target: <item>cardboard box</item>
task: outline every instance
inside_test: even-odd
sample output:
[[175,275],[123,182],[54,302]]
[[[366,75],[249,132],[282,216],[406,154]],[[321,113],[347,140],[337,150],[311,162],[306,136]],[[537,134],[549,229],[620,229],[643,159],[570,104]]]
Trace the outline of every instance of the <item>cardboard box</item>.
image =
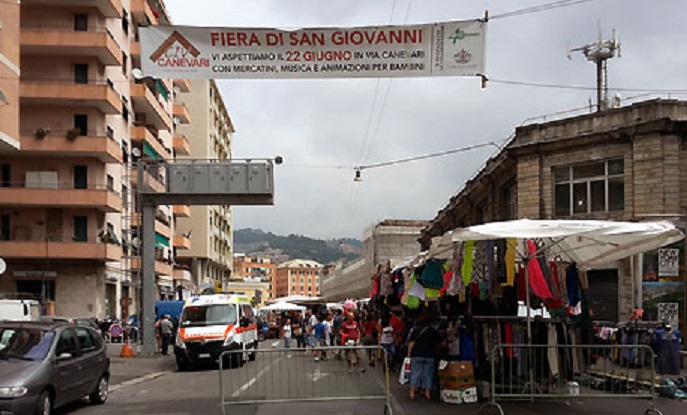
[[442,389],[440,394],[442,402],[454,404],[474,403],[478,402],[477,389],[475,388],[469,388],[465,390],[448,390]]
[[454,362],[448,363],[444,369],[439,370],[439,377],[441,389],[461,391],[470,388],[475,387],[475,380],[472,362],[468,361],[462,362]]
[[478,398],[477,389],[473,387],[462,391],[462,399],[464,403],[474,403],[478,402]]

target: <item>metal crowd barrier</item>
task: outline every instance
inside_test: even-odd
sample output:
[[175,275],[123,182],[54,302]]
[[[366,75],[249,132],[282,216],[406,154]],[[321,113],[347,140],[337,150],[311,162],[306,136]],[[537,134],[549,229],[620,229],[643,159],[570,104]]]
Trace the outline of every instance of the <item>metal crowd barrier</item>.
[[[384,364],[386,357],[382,348],[375,346],[321,347],[314,349],[293,348],[285,349],[279,348],[244,351],[240,350],[221,353],[219,360],[220,405],[224,415],[228,413],[228,407],[236,405],[283,404],[303,402],[370,401],[378,400],[384,402],[379,411],[385,414],[392,414],[388,364]],[[376,367],[369,367],[368,355],[381,356]],[[359,357],[359,364],[355,365],[349,370],[347,359],[354,361],[356,353]],[[316,350],[321,354],[316,362],[312,351]]]
[[654,405],[657,385],[655,370],[655,356],[652,349],[645,345],[543,345],[503,344],[493,348],[490,356],[491,372],[490,405],[495,406],[501,415],[505,415],[500,401],[546,400],[599,399],[644,399],[649,401],[646,415],[663,415]]

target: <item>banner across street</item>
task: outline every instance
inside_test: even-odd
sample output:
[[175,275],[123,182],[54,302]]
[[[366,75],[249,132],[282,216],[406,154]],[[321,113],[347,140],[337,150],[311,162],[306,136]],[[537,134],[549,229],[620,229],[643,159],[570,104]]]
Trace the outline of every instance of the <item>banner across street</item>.
[[352,78],[451,76],[476,76],[484,73],[486,22],[479,20],[428,23],[422,25],[286,30],[263,28],[220,28],[173,26],[153,26],[140,29],[143,75],[159,78],[252,79]]

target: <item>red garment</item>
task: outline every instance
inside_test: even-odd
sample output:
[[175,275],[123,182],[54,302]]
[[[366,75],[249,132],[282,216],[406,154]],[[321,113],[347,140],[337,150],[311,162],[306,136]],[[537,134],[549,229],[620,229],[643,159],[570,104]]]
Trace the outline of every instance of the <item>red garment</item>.
[[404,324],[403,324],[402,320],[398,318],[395,314],[391,315],[390,323],[393,328],[394,333],[397,338],[397,341],[402,339],[401,335],[399,334],[403,333]]
[[359,340],[359,335],[358,324],[355,320],[351,321],[346,320],[342,324],[341,328],[341,332],[342,336],[346,336],[347,339],[355,340]]
[[545,300],[553,297],[548,287],[538,260],[534,258],[537,252],[537,248],[533,241],[529,240],[527,242],[529,254],[532,258],[528,262],[529,282],[534,294],[538,297]]
[[447,290],[449,286],[453,275],[453,271],[449,270],[443,273],[444,280],[444,284],[443,288],[440,289],[440,293],[443,297],[445,295]]
[[377,321],[366,321],[363,323],[364,331],[364,335],[373,335],[377,325]]
[[551,299],[545,302],[546,307],[549,309],[558,309],[563,308],[562,293],[558,271],[556,264],[554,262],[550,262],[550,268],[551,272],[550,275],[549,283],[552,289],[553,294]]
[[[512,344],[515,342],[514,341],[511,323],[506,323],[504,326],[504,340],[505,344]],[[511,358],[515,357],[514,356],[514,351],[512,347],[506,347],[505,350],[506,357]]]
[[526,286],[525,271],[524,267],[520,266],[518,267],[517,282],[517,295],[519,301],[526,301]]

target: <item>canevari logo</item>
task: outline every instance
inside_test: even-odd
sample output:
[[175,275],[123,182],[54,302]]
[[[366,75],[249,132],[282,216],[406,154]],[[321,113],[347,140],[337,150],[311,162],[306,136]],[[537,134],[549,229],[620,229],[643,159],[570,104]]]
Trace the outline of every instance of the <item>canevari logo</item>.
[[466,38],[467,37],[475,36],[479,36],[481,34],[477,33],[470,33],[463,30],[459,27],[455,30],[455,32],[448,38],[453,41],[453,44]]

